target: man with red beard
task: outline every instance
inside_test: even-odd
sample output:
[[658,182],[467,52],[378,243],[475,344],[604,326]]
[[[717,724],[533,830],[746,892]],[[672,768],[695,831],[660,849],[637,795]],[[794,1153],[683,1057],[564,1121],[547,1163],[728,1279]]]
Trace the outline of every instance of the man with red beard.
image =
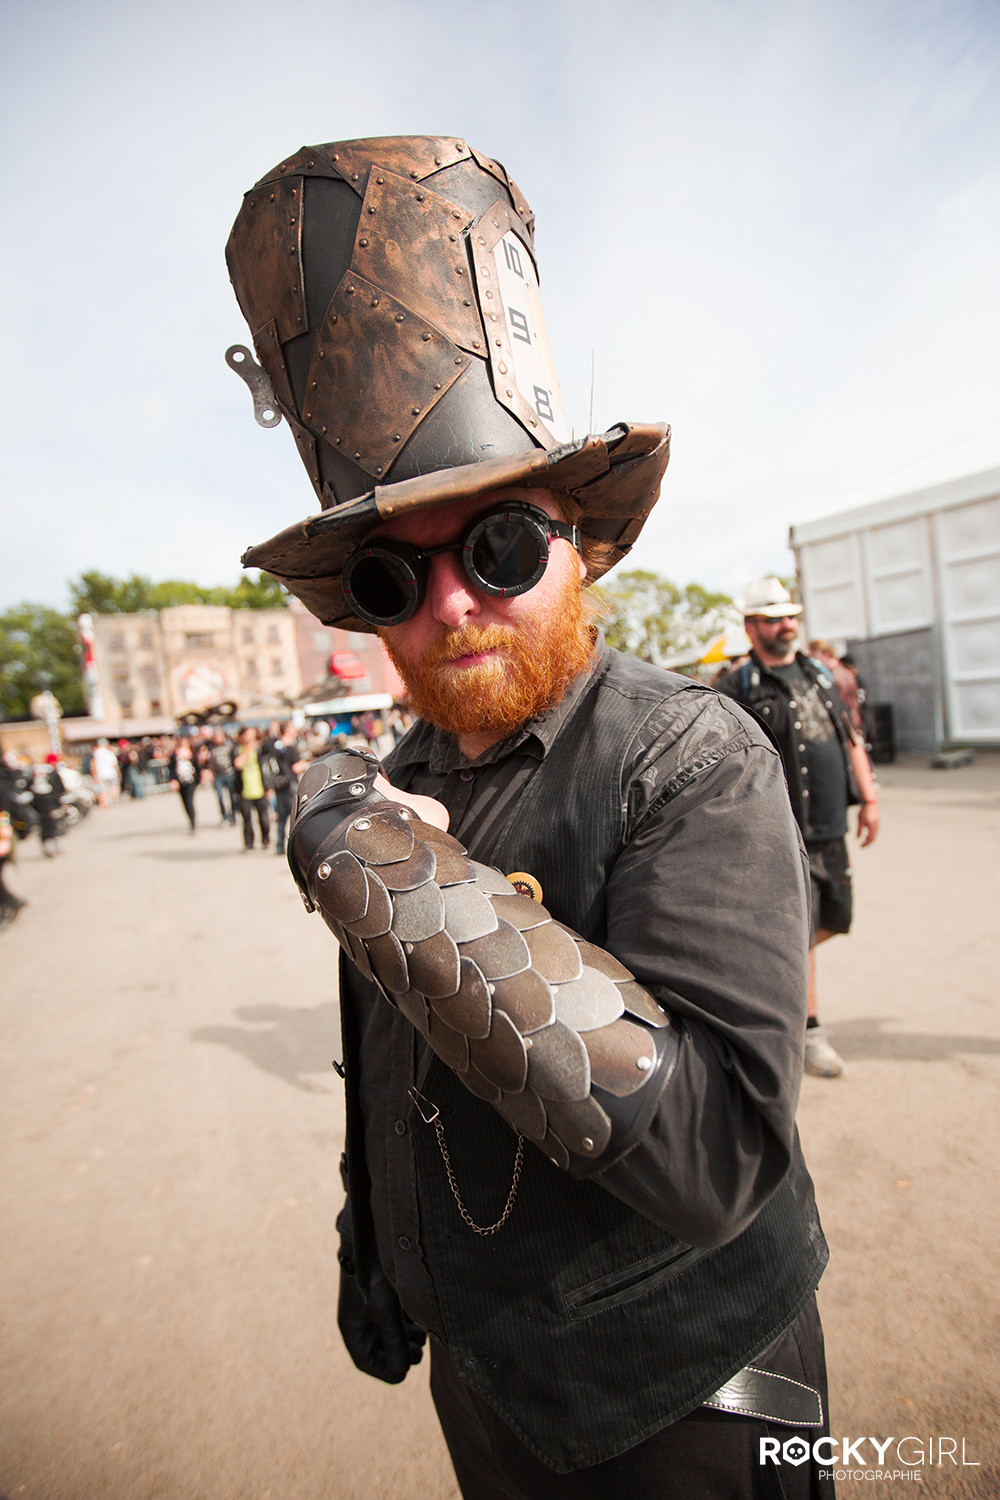
[[398,1383],[431,1339],[431,1390],[466,1500],[812,1497],[830,1493],[812,1450],[826,1423],[825,1363],[814,1292],[827,1256],[793,1121],[801,1074],[808,922],[805,867],[776,752],[749,715],[714,692],[607,648],[584,590],[626,554],[656,499],[669,448],[666,428],[628,424],[569,441],[538,303],[529,208],[502,166],[453,138],[412,137],[311,146],[283,161],[248,194],[229,245],[230,270],[264,370],[242,348],[229,351],[264,417],[278,409],[289,420],[324,509],[244,555],[277,576],[327,623],[378,631],[405,682],[418,720],[381,769],[367,752],[333,752],[304,773],[296,800],[288,860],[308,911],[318,910],[342,946],[341,999],[347,1113],[339,1323],[352,1359],[368,1375]]

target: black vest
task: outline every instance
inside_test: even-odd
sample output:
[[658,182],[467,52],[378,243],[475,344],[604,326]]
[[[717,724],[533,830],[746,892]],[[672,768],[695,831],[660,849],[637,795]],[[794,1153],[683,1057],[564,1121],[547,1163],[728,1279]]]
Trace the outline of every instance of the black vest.
[[[509,1222],[492,1238],[479,1238],[461,1223],[449,1190],[433,1132],[414,1124],[420,1211],[420,1237],[438,1300],[448,1349],[460,1377],[498,1412],[529,1449],[558,1472],[593,1465],[630,1448],[695,1407],[777,1337],[815,1289],[827,1259],[809,1177],[797,1146],[789,1175],[747,1229],[722,1247],[704,1250],[684,1244],[592,1182],[578,1182],[527,1143],[519,1196]],[[608,872],[623,843],[628,750],[638,729],[671,692],[685,691],[686,681],[613,653],[539,766],[489,861],[505,872],[524,870],[538,876],[551,913],[600,946],[605,940],[605,892]],[[513,1169],[515,1138],[506,1123],[435,1058],[420,1088],[441,1108],[455,1171],[469,1209],[481,1224],[494,1221],[503,1205]],[[359,1222],[358,1175],[352,1171],[352,1206],[357,1246],[373,1244],[371,1227]],[[360,1142],[357,1108],[348,1076],[349,1140]]]

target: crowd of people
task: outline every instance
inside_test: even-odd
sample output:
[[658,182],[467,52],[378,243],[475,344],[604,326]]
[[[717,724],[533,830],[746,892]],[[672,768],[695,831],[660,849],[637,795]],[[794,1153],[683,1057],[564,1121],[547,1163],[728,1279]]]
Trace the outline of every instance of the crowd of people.
[[314,758],[337,746],[362,745],[384,755],[404,736],[413,717],[397,704],[383,716],[369,712],[353,715],[342,730],[322,720],[307,726],[273,719],[264,732],[254,727],[199,726],[179,729],[178,733],[119,740],[115,747],[102,737],[83,755],[79,772],[54,751],[37,763],[25,751],[10,749],[0,757],[0,930],[10,925],[27,903],[6,884],[19,844],[37,832],[46,859],[63,854],[65,829],[95,805],[108,809],[124,797],[138,800],[167,786],[178,794],[191,835],[197,828],[195,793],[200,786],[214,789],[222,827],[241,827],[244,852],[259,847],[283,855],[297,780]]

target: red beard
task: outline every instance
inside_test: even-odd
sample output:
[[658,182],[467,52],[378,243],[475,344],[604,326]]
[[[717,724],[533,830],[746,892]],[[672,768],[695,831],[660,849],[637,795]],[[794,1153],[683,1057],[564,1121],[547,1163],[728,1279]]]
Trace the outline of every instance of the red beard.
[[[531,718],[560,701],[572,681],[587,668],[594,654],[594,632],[578,575],[574,572],[552,607],[530,621],[530,638],[525,633],[525,626],[468,626],[445,635],[421,660],[411,660],[391,641],[391,632],[380,632],[387,650],[407,688],[413,713],[457,737],[480,733],[511,733]],[[499,653],[492,660],[462,669],[442,669],[442,664],[488,649]]]

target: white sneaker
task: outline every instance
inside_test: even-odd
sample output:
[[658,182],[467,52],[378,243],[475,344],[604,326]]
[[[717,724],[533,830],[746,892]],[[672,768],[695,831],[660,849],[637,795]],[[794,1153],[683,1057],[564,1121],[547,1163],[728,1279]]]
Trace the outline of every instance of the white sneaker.
[[819,1026],[807,1028],[805,1043],[805,1071],[815,1076],[832,1078],[842,1076],[847,1071],[843,1060],[829,1041],[825,1028]]

